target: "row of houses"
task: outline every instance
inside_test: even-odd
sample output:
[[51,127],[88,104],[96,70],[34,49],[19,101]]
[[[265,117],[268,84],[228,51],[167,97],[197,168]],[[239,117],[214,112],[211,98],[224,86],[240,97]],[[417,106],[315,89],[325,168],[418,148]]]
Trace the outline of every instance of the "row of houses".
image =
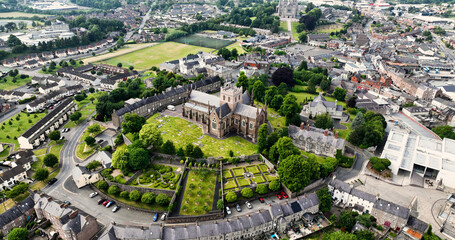
[[122,108],[116,111],[112,115],[112,120],[115,127],[120,128],[122,123],[124,120],[125,114],[129,113],[147,117],[150,116],[159,111],[166,108],[169,105],[175,105],[179,104],[183,102],[188,98],[188,94],[190,90],[197,90],[203,92],[215,92],[220,90],[221,84],[221,78],[217,76],[209,78],[191,84],[176,88],[170,90],[164,93],[158,94],[154,96],[143,99],[130,105],[129,104]]
[[74,95],[79,92],[83,89],[83,86],[79,84],[80,85],[76,85],[60,88],[56,90],[52,91],[45,95],[27,104],[26,107],[28,113],[32,113],[40,111],[45,109],[47,105],[53,104],[54,103],[63,98]]
[[88,45],[66,49],[59,50],[40,53],[32,53],[22,56],[12,58],[8,58],[2,61],[2,65],[6,67],[16,67],[23,66],[26,68],[33,68],[45,65],[51,62],[55,58],[59,58],[89,53],[90,51],[94,51],[99,49],[109,44],[109,40],[102,40],[102,41]]
[[283,232],[288,226],[289,222],[302,218],[305,214],[309,214],[313,215],[319,213],[319,201],[315,192],[307,195],[299,197],[291,202],[279,203],[270,206],[270,209],[260,210],[249,214],[223,220],[217,220],[192,224],[167,226],[159,225],[151,225],[148,227],[140,227],[120,225],[114,223],[108,226],[99,239],[103,240],[126,239],[201,239],[226,240],[258,238],[264,234],[275,232]]
[[31,163],[35,161],[35,157],[32,151],[21,151],[14,154],[14,161],[7,161],[3,162],[0,166],[0,191],[12,188],[14,186],[19,182],[23,181],[28,178],[28,172],[31,168]]
[[50,132],[55,130],[59,128],[64,122],[68,120],[69,116],[73,113],[78,110],[78,106],[74,102],[72,98],[66,98],[65,100],[61,101],[59,105],[57,106],[44,117],[36,123],[20,136],[18,137],[18,141],[21,149],[32,149],[40,145],[44,141],[46,137]]

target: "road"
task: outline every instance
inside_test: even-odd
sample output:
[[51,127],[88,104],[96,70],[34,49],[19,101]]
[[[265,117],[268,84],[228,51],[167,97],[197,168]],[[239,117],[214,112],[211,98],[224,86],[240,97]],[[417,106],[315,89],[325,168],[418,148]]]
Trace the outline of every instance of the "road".
[[296,41],[298,40],[294,39],[292,32],[292,24],[291,19],[286,19],[287,26],[288,32],[289,35],[292,40],[292,41]]
[[22,111],[22,110],[26,108],[24,107],[27,105],[23,104],[21,105],[17,105],[15,109],[0,117],[0,123],[2,123],[10,118],[15,115]]

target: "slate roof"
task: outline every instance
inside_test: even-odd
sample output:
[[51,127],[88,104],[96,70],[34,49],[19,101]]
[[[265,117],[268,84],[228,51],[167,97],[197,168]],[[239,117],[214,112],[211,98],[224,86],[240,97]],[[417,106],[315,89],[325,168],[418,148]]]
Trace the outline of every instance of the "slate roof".
[[2,228],[9,223],[13,221],[21,216],[27,211],[34,207],[34,203],[32,198],[28,197],[15,206],[9,209],[0,215],[0,229]]
[[262,109],[258,108],[248,105],[242,103],[238,103],[235,108],[234,113],[239,115],[254,119],[256,119],[256,114],[257,112],[261,113],[262,111]]
[[455,86],[443,86],[441,87],[445,90],[443,91],[450,92],[455,92]]
[[399,205],[392,202],[387,201],[382,199],[378,199],[372,207],[383,211],[393,215],[399,217],[403,219],[407,219],[408,218],[410,214],[410,210],[407,208]]
[[68,98],[64,100],[63,100],[60,105],[57,106],[54,110],[50,112],[44,117],[25,132],[20,136],[22,136],[26,138],[28,138],[34,134],[37,130],[49,121],[57,114],[61,111],[67,106],[73,102],[73,100],[72,98]]
[[319,199],[315,193],[309,193],[311,194],[306,194],[302,199],[300,196],[298,201],[302,208],[304,210],[308,209],[319,204]]
[[366,200],[370,202],[375,202],[377,200],[375,196],[371,194],[361,191],[357,189],[353,188],[351,191],[351,195],[355,196],[362,199]]
[[297,202],[293,202],[289,205],[291,205],[291,208],[295,214],[296,213],[302,211],[302,209],[299,203],[296,201]]
[[90,62],[89,64],[78,67],[73,70],[79,72],[81,73],[92,70],[94,67]]
[[9,170],[2,173],[0,173],[0,179],[7,181],[15,177],[15,176],[20,174],[26,171],[24,167],[21,165],[17,165],[19,166],[14,167]]
[[411,215],[408,220],[407,222],[407,226],[408,226],[423,233],[427,230],[429,225],[426,223],[418,219]]
[[220,98],[214,95],[208,94],[207,93],[195,90],[193,90],[190,95],[189,99],[193,101],[194,101],[208,105],[214,106],[218,108],[220,107]]
[[242,95],[242,103],[248,105],[250,104],[250,97],[248,91],[245,91]]
[[351,189],[350,185],[338,179],[334,179],[330,181],[329,185],[330,185],[336,189],[337,189],[344,192],[349,193],[350,193]]
[[[219,107],[215,109],[216,113],[219,118],[224,118],[230,114],[231,113],[231,109],[230,109],[228,104],[226,103],[225,103]],[[222,115],[219,114],[221,113]]]

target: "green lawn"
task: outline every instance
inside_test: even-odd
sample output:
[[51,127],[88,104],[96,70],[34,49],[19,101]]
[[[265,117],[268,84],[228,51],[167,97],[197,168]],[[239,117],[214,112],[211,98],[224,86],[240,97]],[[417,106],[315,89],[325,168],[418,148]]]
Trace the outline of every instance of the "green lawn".
[[157,66],[162,63],[167,61],[174,60],[187,56],[189,54],[195,54],[200,51],[209,52],[213,51],[215,49],[201,47],[197,46],[189,45],[173,42],[166,42],[147,48],[143,49],[123,55],[108,59],[102,62],[112,65],[117,65],[120,61],[124,67],[134,66],[136,70],[145,70],[149,69],[153,66]]
[[161,131],[164,142],[168,140],[173,141],[176,148],[183,147],[190,143],[200,146],[203,152],[205,157],[216,157],[220,156],[225,157],[229,157],[229,151],[232,150],[235,156],[246,155],[250,155],[257,152],[257,148],[255,144],[249,142],[238,136],[231,137],[221,140],[203,134],[200,126],[191,123],[186,120],[176,117],[163,117],[157,120],[158,114],[156,114],[147,120],[148,123],[154,123],[160,126],[159,130]]
[[11,208],[16,205],[12,199],[7,199],[6,201],[0,204],[0,214],[1,214],[7,210]]
[[[298,103],[302,102],[306,99],[310,100],[311,99],[319,95],[317,94],[312,94],[304,92],[291,92],[289,93],[297,97],[297,101]],[[332,97],[328,96],[324,96],[325,99],[330,102],[335,102],[336,99]],[[341,101],[338,101],[338,104],[343,106],[344,108],[346,107],[346,103]]]
[[285,21],[281,21],[280,23],[279,30],[281,32],[287,32],[287,23]]
[[324,25],[317,26],[314,32],[323,33],[329,33],[339,31],[343,29],[343,24],[339,23],[334,23],[336,24]]
[[262,163],[258,165],[260,170],[264,173],[267,173],[269,168],[268,167],[266,164]]
[[246,171],[254,174],[260,173],[260,172],[257,166],[255,165],[250,165],[246,167]]
[[[285,117],[282,116],[276,111],[268,105],[267,108],[267,120],[271,123],[273,127],[277,128],[285,126]],[[264,104],[260,102],[256,102],[256,105],[261,108],[265,105]]]
[[47,153],[47,147],[39,149],[33,151],[36,156],[38,156],[43,155]]
[[[216,182],[216,174],[210,173],[206,175],[201,174],[197,171],[190,171],[188,175],[187,183],[185,189],[181,207],[180,212],[181,215],[198,215],[207,213],[202,209],[205,208],[209,211],[213,210],[212,209],[212,205],[213,201]],[[191,184],[196,186],[192,189],[188,186]]]
[[[79,140],[81,143],[77,146],[76,151],[76,157],[78,157],[80,159],[85,159],[91,155],[95,151],[98,146],[98,145],[95,144],[94,146],[90,147],[86,147],[86,144],[84,140],[87,136],[91,136],[93,137],[100,132],[94,133],[88,133],[87,128],[81,136]],[[101,126],[101,130],[102,132],[105,128]]]
[[226,178],[232,178],[233,177],[232,173],[229,169],[225,169],[224,171],[223,169],[223,177]]
[[10,147],[8,146],[7,145],[1,153],[0,151],[0,158],[4,158],[8,156],[10,151]]
[[229,181],[228,179],[224,185],[224,189],[231,189],[236,188],[238,187],[234,179],[229,179]]
[[292,34],[295,40],[298,41],[299,41],[299,33],[297,33],[297,29],[296,31],[297,25],[300,23],[296,22],[291,22]]
[[[20,78],[20,75],[19,75],[15,77],[7,76],[4,78],[0,79],[0,89],[5,90],[11,90],[24,85],[30,82],[31,82],[31,77],[26,78],[24,79]],[[13,83],[13,78],[16,81],[14,82]],[[6,78],[6,83],[5,81]]]
[[264,173],[264,175],[267,181],[272,182],[270,181],[274,180],[279,178],[276,176],[271,176],[270,174],[266,173]]
[[58,159],[60,159],[60,152],[63,146],[63,144],[57,144],[59,145],[55,145],[51,146],[51,148],[49,152],[50,153],[55,154],[53,155],[57,156]]
[[351,123],[340,123],[343,125],[348,127],[348,129],[344,130],[343,130],[338,129],[334,130],[338,132],[338,136],[341,138],[346,139],[351,131]]
[[264,180],[263,176],[259,175],[255,176],[254,175],[253,181],[258,184],[263,183],[267,180]]
[[[28,117],[26,113],[19,113],[8,120],[2,123],[0,130],[2,134],[0,134],[0,142],[15,144],[15,152],[19,148],[19,144],[15,137],[17,138],[27,130],[35,123],[45,116],[47,114],[43,113],[30,114]],[[20,116],[19,120],[15,120],[17,116]],[[11,122],[11,125],[8,123]]]
[[234,176],[238,177],[239,176],[243,176],[244,172],[245,172],[243,168],[244,167],[240,167],[236,168],[233,168],[232,170],[234,174]]
[[238,181],[239,186],[243,187],[245,186],[249,186],[250,184],[250,180],[241,178],[237,178],[237,183]]

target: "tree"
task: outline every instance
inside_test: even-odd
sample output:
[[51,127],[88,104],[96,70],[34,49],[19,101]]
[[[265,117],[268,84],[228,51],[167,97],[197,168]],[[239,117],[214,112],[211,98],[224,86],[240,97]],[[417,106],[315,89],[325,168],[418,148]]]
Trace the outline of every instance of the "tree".
[[[301,32],[298,36],[298,40],[302,43],[306,43],[308,38],[306,33],[305,32]],[[302,25],[304,27],[305,25],[300,24],[298,25]]]
[[266,148],[267,150],[267,137],[269,133],[268,126],[268,124],[264,123],[260,126],[260,127],[258,131],[258,139],[257,141],[258,153],[262,153]]
[[381,172],[388,168],[391,164],[390,160],[389,160],[385,158],[371,157],[369,160],[372,165],[373,169],[375,169],[377,171]]
[[162,152],[166,154],[173,155],[175,154],[176,150],[174,145],[172,141],[168,140],[162,145],[161,150]]
[[365,122],[365,120],[362,112],[359,111],[353,120],[351,126],[352,129],[355,129],[360,126],[364,124]]
[[170,200],[168,196],[162,193],[160,193],[156,198],[156,203],[162,206],[164,206],[168,205]]
[[43,161],[45,166],[49,167],[53,167],[54,165],[58,163],[58,158],[54,154],[50,153],[45,156]]
[[356,104],[357,96],[353,96],[349,98],[346,104],[347,107],[350,108],[355,108],[356,106]]
[[105,190],[104,191],[108,189],[109,187],[108,183],[106,181],[102,180],[97,183],[97,188],[101,190]]
[[125,120],[122,123],[123,132],[126,134],[127,133],[135,133],[140,131],[142,127],[146,122],[145,118],[142,116],[137,115],[139,114],[131,114],[127,113],[125,116]]
[[271,191],[273,192],[278,191],[281,187],[280,182],[277,180],[272,180],[269,184],[269,186],[268,186]]
[[357,239],[362,240],[374,240],[375,238],[374,233],[368,230],[358,230],[360,231],[355,231],[354,234],[357,238]]
[[71,117],[69,117],[71,121],[75,122],[79,120],[80,119],[82,115],[81,112],[77,111],[75,112],[74,113],[69,116]]
[[331,117],[328,113],[324,114],[321,114],[316,116],[315,119],[315,126],[318,128],[325,129],[329,129],[333,128],[333,121]]
[[141,202],[144,203],[150,204],[154,202],[156,197],[156,195],[155,194],[151,192],[147,192],[142,195]]
[[228,192],[226,195],[226,201],[230,203],[233,202],[235,202],[236,201],[238,197],[236,193],[234,192]]
[[339,101],[345,101],[346,95],[346,90],[342,88],[336,87],[332,95]]
[[296,83],[296,82],[293,76],[293,70],[292,70],[288,68],[279,67],[272,75],[272,82],[277,86],[278,86],[282,83],[284,83],[289,87],[293,87]]
[[437,134],[437,135],[443,139],[444,138],[446,138],[455,139],[455,132],[453,131],[453,127],[452,127],[448,125],[443,125],[445,126],[438,126],[432,129],[433,132]]
[[325,212],[323,213],[329,212],[332,206],[332,197],[327,187],[326,187],[317,191],[317,195],[320,203],[319,207],[320,211]]
[[191,156],[194,158],[201,158],[203,157],[203,153],[200,147],[199,146],[195,146],[192,152]]
[[345,232],[340,231],[336,231],[328,234],[324,234],[322,239],[325,240],[357,240],[357,238],[355,235]]
[[142,142],[144,146],[148,147],[150,146],[154,149],[158,148],[162,145],[163,141],[161,134],[161,133],[155,125],[151,124],[145,124],[139,132],[139,138]]
[[99,124],[94,124],[90,126],[87,129],[88,132],[91,133],[97,133],[101,131],[101,128]]
[[284,99],[283,103],[278,111],[280,115],[285,116],[286,120],[286,125],[288,125],[292,123],[296,123],[296,121],[301,121],[298,117],[298,115],[300,108],[297,102],[297,98],[293,95],[292,94],[288,94]]
[[148,151],[143,148],[134,148],[129,151],[129,158],[128,165],[131,169],[136,170],[142,169],[146,167],[147,167],[150,162],[150,157],[148,153]]
[[100,162],[96,160],[94,160],[87,164],[86,168],[89,170],[95,169],[99,167],[100,165],[101,167],[101,162]]
[[129,194],[129,196],[130,200],[134,201],[138,201],[141,200],[142,194],[140,191],[136,190],[132,190]]
[[111,185],[108,189],[108,193],[111,195],[118,195],[120,192],[120,188],[116,185]]
[[192,154],[194,147],[191,143],[190,143],[186,145],[185,150],[185,156],[192,156]]
[[340,220],[339,223],[341,227],[346,229],[349,233],[350,232],[355,223],[355,220],[350,211],[343,211],[340,216]]
[[281,161],[278,168],[278,172],[280,177],[280,181],[285,185],[293,192],[297,192],[304,189],[310,181],[311,175],[310,169],[311,167],[308,161],[304,159],[301,155],[291,155]]
[[38,181],[43,181],[47,179],[49,175],[49,171],[47,169],[41,168],[36,171],[35,172],[33,176],[34,179]]
[[242,197],[246,198],[250,198],[253,197],[254,194],[252,189],[247,187],[246,187],[242,189],[241,192]]
[[11,34],[8,38],[7,43],[7,44],[9,47],[13,47],[18,46],[22,44],[21,40],[16,36]]
[[432,227],[430,224],[427,230],[424,234],[422,239],[427,240],[439,240],[442,238],[440,238],[432,232]]
[[117,63],[117,67],[122,67],[123,66],[122,63],[118,62],[120,63]]
[[217,209],[219,210],[223,210],[224,204],[223,205],[223,200],[221,199],[220,198],[217,202]]
[[263,99],[265,95],[265,91],[266,89],[263,83],[259,80],[258,80],[254,83],[253,88],[253,90],[254,98],[259,101],[263,101]]
[[275,152],[279,155],[277,160],[276,158],[270,159],[273,161],[280,161],[292,155],[297,155],[300,153],[299,151],[294,145],[291,138],[287,137],[281,137],[272,147],[270,151],[271,153],[273,147]]
[[308,70],[307,60],[306,62],[306,60],[302,60],[302,61],[297,70],[300,71],[304,70]]
[[56,130],[57,131],[53,131],[48,134],[48,136],[50,139],[55,141],[60,139],[60,131]]
[[28,232],[26,228],[13,228],[9,233],[7,237],[7,240],[26,240],[28,237]]
[[129,70],[132,71],[134,70],[134,66],[129,66]]
[[129,194],[128,191],[122,191],[119,196],[125,199],[129,198]]
[[87,136],[84,140],[86,144],[90,146],[94,144],[96,140],[92,137],[91,136]]
[[323,79],[320,84],[321,89],[324,91],[328,91],[330,88],[330,81],[326,79]]
[[129,151],[127,147],[120,147],[113,153],[112,158],[112,164],[113,168],[124,170],[128,168],[128,165]]
[[256,193],[261,194],[266,194],[268,191],[267,185],[263,184],[258,184],[256,188]]

